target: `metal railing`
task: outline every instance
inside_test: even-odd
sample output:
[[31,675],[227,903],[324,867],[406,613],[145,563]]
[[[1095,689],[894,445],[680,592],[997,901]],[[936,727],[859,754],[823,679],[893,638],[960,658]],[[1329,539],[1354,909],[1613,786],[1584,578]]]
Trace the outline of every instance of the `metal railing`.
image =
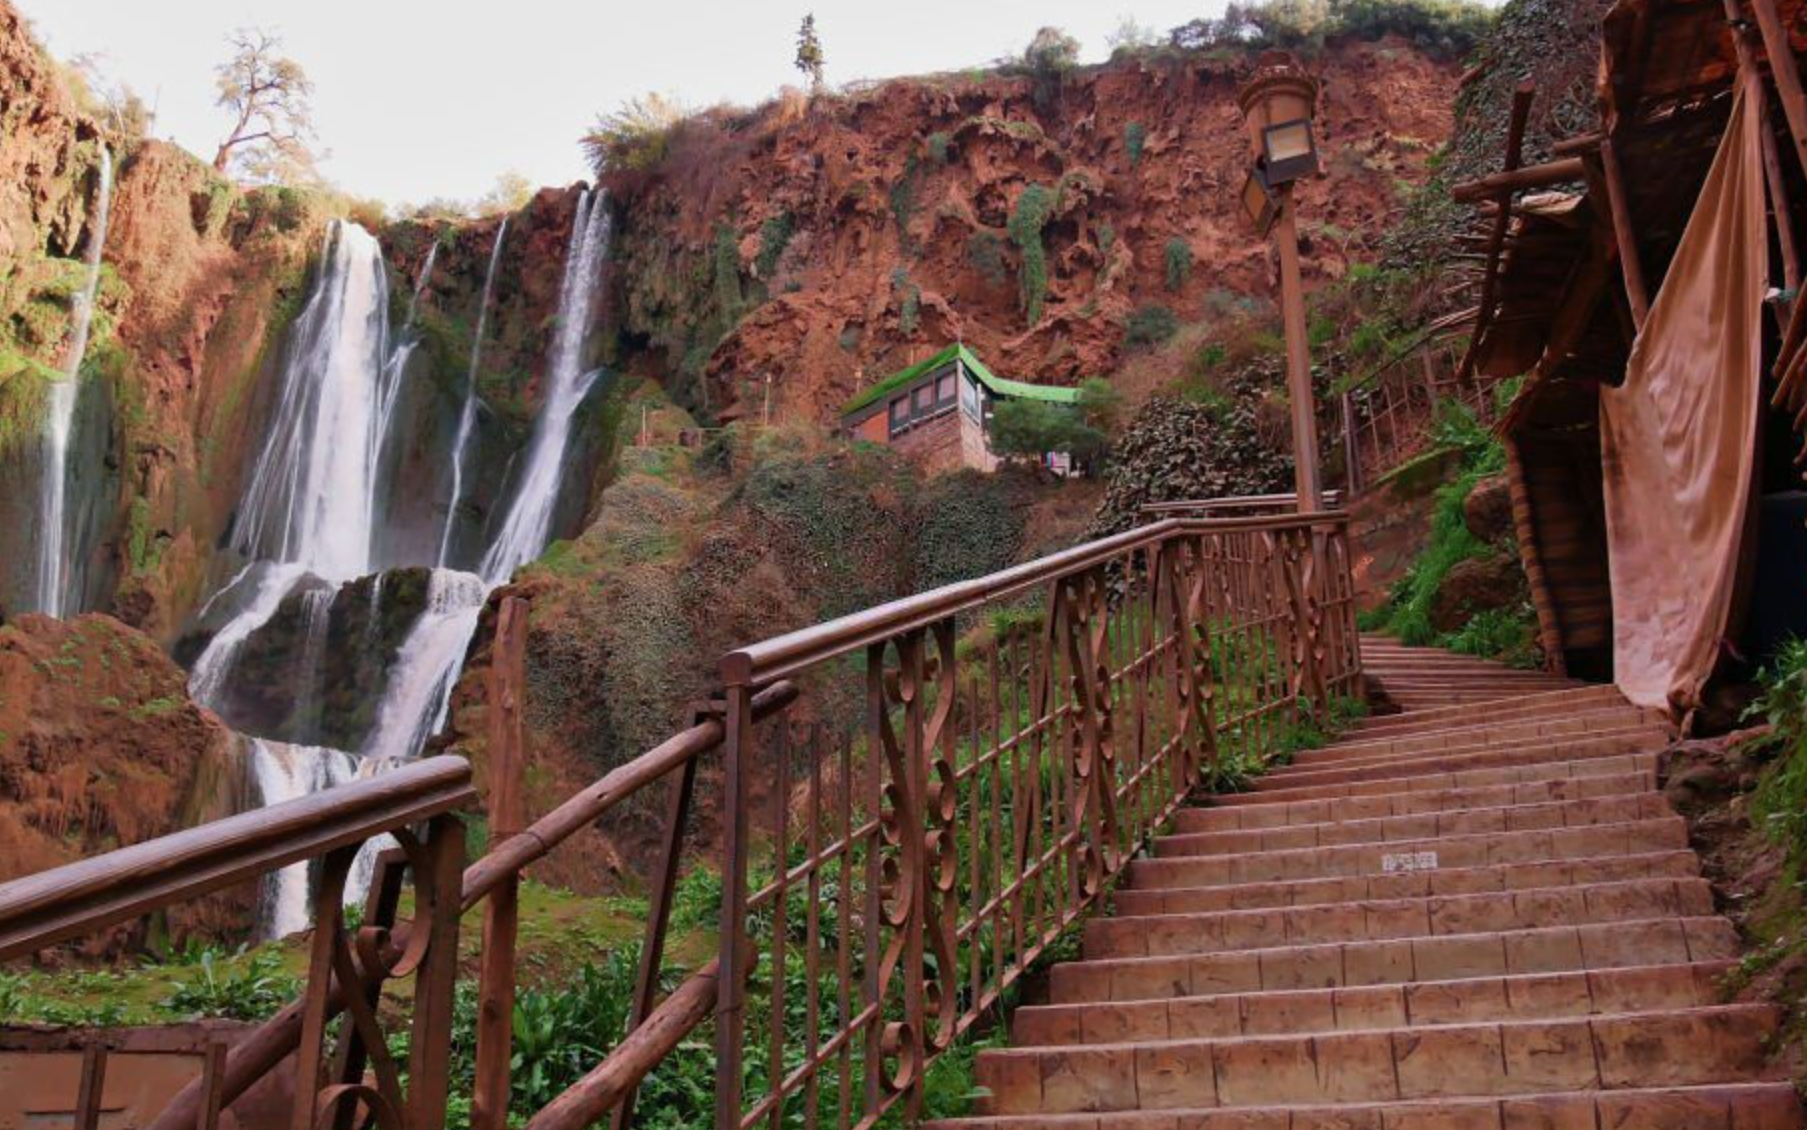
[[[325,858],[304,995],[216,1060],[152,1123],[154,1130],[213,1129],[224,1106],[299,1052],[293,1126],[439,1127],[443,1118],[457,915],[484,907],[472,1126],[507,1125],[515,933],[514,888],[523,870],[629,797],[669,780],[663,851],[653,860],[646,934],[627,1034],[587,1076],[529,1119],[531,1130],[629,1124],[636,1088],[686,1039],[713,1025],[718,1130],[787,1125],[844,1129],[920,1113],[928,1064],[996,1014],[1023,976],[1100,898],[1154,831],[1214,771],[1266,760],[1334,696],[1359,693],[1360,666],[1345,515],[1169,518],[1034,562],[767,640],[722,657],[719,697],[695,708],[693,724],[523,827],[517,781],[525,608],[505,601],[492,650],[488,763],[492,849],[460,874],[455,809],[471,801],[465,763],[440,757],[361,783],[0,886],[0,958],[10,958],[303,858]],[[665,940],[702,760],[720,749],[726,825],[719,843],[724,888],[718,954],[699,970],[669,968]],[[337,902],[357,843],[394,833],[405,849],[384,859],[360,929],[349,930]],[[388,1058],[375,1004],[386,977],[416,977],[407,1079]],[[396,921],[404,870],[414,876],[413,919]],[[154,890],[119,891],[131,876],[166,872]]]

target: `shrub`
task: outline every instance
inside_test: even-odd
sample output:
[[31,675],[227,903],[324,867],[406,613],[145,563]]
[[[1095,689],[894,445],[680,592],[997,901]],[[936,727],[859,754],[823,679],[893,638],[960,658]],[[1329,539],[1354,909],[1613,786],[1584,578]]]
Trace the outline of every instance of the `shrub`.
[[[169,1009],[197,1018],[262,1019],[273,1014],[295,996],[299,989],[299,979],[281,972],[281,953],[273,949],[262,950],[250,956],[240,968],[222,961],[219,951],[208,949],[200,953],[193,978],[174,981],[170,995],[163,1003]],[[240,950],[237,957],[244,957],[246,951]]]
[[1022,263],[1020,279],[1022,308],[1030,325],[1039,322],[1043,312],[1047,288],[1046,253],[1042,233],[1054,206],[1054,194],[1047,186],[1031,182],[1022,192],[1008,223],[1009,236],[1020,250]]
[[994,449],[1004,455],[1038,456],[1050,452],[1065,452],[1082,461],[1102,453],[1107,441],[1104,433],[1087,422],[1079,409],[1072,405],[1025,399],[1005,399],[995,407],[991,424],[991,442]]
[[607,171],[645,171],[661,163],[669,151],[670,140],[676,128],[687,115],[687,111],[673,98],[654,93],[630,100],[614,113],[601,116],[580,143],[598,176]]
[[1138,164],[1143,154],[1146,140],[1146,129],[1140,121],[1131,121],[1125,125],[1124,137],[1126,154],[1132,166]]
[[760,246],[754,262],[759,279],[770,279],[775,272],[777,264],[794,233],[794,222],[789,212],[782,212],[762,222],[760,229]]
[[1004,241],[993,231],[982,229],[973,233],[968,242],[968,258],[973,267],[993,285],[1002,284],[1006,275],[1006,267],[1003,253]]
[[1189,280],[1193,262],[1192,250],[1186,241],[1176,236],[1167,241],[1164,251],[1165,277],[1168,291],[1177,293],[1183,290]]
[[1045,108],[1059,91],[1067,73],[1077,65],[1080,47],[1078,41],[1059,28],[1043,27],[1037,31],[1024,52],[1023,63],[1032,78],[1032,98],[1037,105]]
[[1746,719],[1762,719],[1774,729],[1765,744],[1776,756],[1775,762],[1766,770],[1753,797],[1753,817],[1772,841],[1787,848],[1791,868],[1798,877],[1803,859],[1807,859],[1807,640],[1791,639],[1781,644],[1772,663],[1758,674],[1759,695],[1747,712]]
[[925,148],[928,155],[938,166],[947,164],[949,156],[949,147],[951,139],[947,133],[938,131],[930,134],[925,141]]
[[1131,314],[1126,324],[1124,345],[1126,349],[1133,351],[1151,349],[1171,339],[1178,330],[1178,318],[1170,308],[1155,303],[1140,307]]

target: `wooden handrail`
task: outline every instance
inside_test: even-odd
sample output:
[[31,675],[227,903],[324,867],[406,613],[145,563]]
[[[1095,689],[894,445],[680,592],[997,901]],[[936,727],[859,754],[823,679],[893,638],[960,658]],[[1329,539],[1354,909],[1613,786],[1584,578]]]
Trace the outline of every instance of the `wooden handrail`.
[[[576,832],[586,828],[620,802],[687,761],[721,744],[724,727],[713,718],[679,732],[652,750],[615,769],[467,867],[462,878],[461,910],[468,911],[506,878],[548,854]],[[228,1104],[280,1063],[299,1044],[303,1002],[297,1001],[277,1012],[231,1050],[224,1073],[223,1102]],[[149,1130],[186,1130],[193,1125],[203,1097],[198,1080],[185,1087],[151,1125]],[[754,699],[755,716],[761,718],[787,707],[797,696],[797,687],[781,681],[761,691]],[[328,1014],[336,1014],[344,1008],[343,987],[335,982],[328,997]],[[395,931],[394,951],[405,948],[410,928],[405,923]],[[469,769],[461,758],[441,758],[457,762]]]
[[598,1065],[531,1118],[527,1130],[582,1130],[597,1123],[640,1085],[646,1076],[713,1013],[719,994],[719,961],[712,960],[673,992]]
[[1209,520],[1209,527],[1198,526],[1199,519],[1168,519],[1135,528],[970,581],[958,582],[785,634],[731,652],[722,658],[719,667],[724,686],[755,686],[796,675],[826,659],[856,651],[878,641],[1039,587],[1057,578],[1082,572],[1127,552],[1159,543],[1178,532],[1277,530],[1332,524],[1346,520],[1347,515],[1336,510],[1309,515],[1286,514]]
[[463,758],[447,756],[426,759],[371,778],[206,824],[5,883],[0,885],[0,962],[25,956],[51,945],[134,919],[152,910],[199,897],[278,869],[474,803],[470,766]]
[[[1147,503],[1139,507],[1139,513],[1154,515],[1184,515],[1191,516],[1217,514],[1232,511],[1243,511],[1273,508],[1294,508],[1297,504],[1297,493],[1286,492],[1272,494],[1209,499],[1183,500]],[[1327,506],[1335,508],[1341,504],[1343,492],[1336,490],[1324,491],[1324,500]]]

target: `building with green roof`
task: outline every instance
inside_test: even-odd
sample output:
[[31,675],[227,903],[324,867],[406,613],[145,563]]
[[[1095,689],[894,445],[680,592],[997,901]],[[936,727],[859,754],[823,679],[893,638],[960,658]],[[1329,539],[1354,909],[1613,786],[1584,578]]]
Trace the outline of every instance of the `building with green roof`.
[[[965,466],[991,471],[1000,463],[989,439],[993,409],[999,401],[1017,399],[1077,406],[1080,396],[1078,388],[1043,385],[999,377],[969,348],[958,342],[929,357],[883,379],[852,398],[842,409],[842,426],[855,437],[896,447],[936,470]],[[1049,452],[1043,463],[1064,474],[1071,465],[1066,453]]]

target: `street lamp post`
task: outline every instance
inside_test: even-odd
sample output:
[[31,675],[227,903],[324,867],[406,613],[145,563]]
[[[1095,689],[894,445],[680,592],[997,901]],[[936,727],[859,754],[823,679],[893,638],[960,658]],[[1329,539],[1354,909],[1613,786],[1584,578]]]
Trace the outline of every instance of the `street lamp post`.
[[1253,164],[1242,193],[1243,206],[1259,230],[1274,237],[1279,260],[1289,397],[1294,444],[1297,505],[1301,512],[1314,513],[1323,509],[1319,462],[1319,450],[1295,215],[1294,180],[1318,173],[1319,163],[1312,127],[1318,83],[1287,52],[1264,52],[1253,75],[1237,96],[1253,148]]

